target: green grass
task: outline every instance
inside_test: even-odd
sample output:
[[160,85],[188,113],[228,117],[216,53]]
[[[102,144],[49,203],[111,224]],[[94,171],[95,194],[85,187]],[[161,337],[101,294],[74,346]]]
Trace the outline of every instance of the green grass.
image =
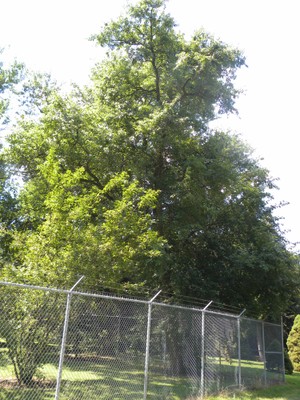
[[[126,399],[139,400],[143,398],[144,376],[144,367],[141,358],[132,358],[124,356],[126,360],[106,357],[95,359],[84,358],[76,360],[66,357],[63,371],[60,400],[76,400],[81,399],[98,400],[122,400]],[[53,359],[51,363],[44,364],[39,373],[39,378],[43,377],[35,388],[19,388],[11,384],[14,376],[13,370],[3,350],[0,359],[0,400],[54,400],[55,386],[58,367],[58,359]],[[148,398],[152,400],[199,400],[199,398],[191,396],[190,392],[199,393],[199,382],[181,378],[167,377],[162,370],[157,369],[155,374],[150,367]],[[248,400],[268,400],[266,399],[291,400],[300,399],[300,374],[287,377],[287,384],[258,391],[235,394],[235,399]],[[262,363],[256,362],[242,362],[244,375],[258,381],[262,375]],[[220,383],[224,387],[232,382],[237,365],[234,359],[231,365],[222,360],[222,369],[224,380]],[[210,397],[209,400],[233,399],[233,394],[226,396]],[[216,365],[219,360],[215,360]]]
[[[61,392],[60,400],[68,400],[85,398],[93,400],[100,399],[113,399],[120,400],[126,398],[125,394],[133,400],[141,399],[143,392],[143,368],[136,368],[134,362],[132,365],[119,362],[117,363],[108,359],[102,359],[98,361],[82,360],[66,359],[64,365],[62,377]],[[33,388],[18,388],[15,384],[12,388],[12,382],[14,375],[11,365],[0,365],[0,381],[5,381],[0,384],[0,399],[33,400],[53,400],[55,392],[55,386],[58,368],[58,363],[53,364],[49,363],[44,365],[39,371],[39,376],[44,378],[40,379],[40,384]]]
[[234,394],[224,394],[224,395],[208,397],[206,400],[223,400],[227,399],[246,400],[272,400],[270,399],[279,400],[300,400],[300,373],[295,373],[292,375],[287,375],[285,384],[273,386],[268,388],[255,390],[251,391],[246,391]]

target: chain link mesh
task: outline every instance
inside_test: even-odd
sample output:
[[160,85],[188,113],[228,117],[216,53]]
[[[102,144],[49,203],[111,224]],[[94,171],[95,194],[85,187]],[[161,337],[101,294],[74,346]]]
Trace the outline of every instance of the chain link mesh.
[[150,361],[149,388],[148,394],[150,399],[170,399],[174,398],[186,399],[193,396],[198,396],[200,392],[201,360],[201,346],[202,342],[201,335],[202,317],[199,311],[177,308],[155,304],[152,311],[151,326]]
[[77,295],[72,295],[72,300],[62,378],[62,383],[60,399],[72,400],[83,399],[141,399],[143,396],[146,330],[147,326],[147,305],[132,303],[127,301],[104,299]]
[[107,400],[176,399],[197,400],[207,395],[220,392],[224,389],[239,387],[253,387],[281,382],[285,379],[282,352],[282,331],[279,325],[204,310],[120,298],[32,287],[25,285],[12,285],[0,283],[0,399],[15,400]]
[[244,318],[241,321],[241,367],[242,385],[246,387],[253,388],[263,386],[266,382],[264,358],[263,343],[263,327],[262,322]]
[[204,357],[205,357],[204,390],[204,394],[217,393],[227,388],[233,388],[238,387],[238,350],[237,327],[237,319],[216,314],[205,313],[205,317],[204,321],[205,325],[205,329],[204,346],[205,350]]
[[282,352],[282,342],[283,340],[281,327],[277,325],[264,322],[265,351],[266,365],[266,378],[268,384],[275,384],[282,381],[282,377],[284,373],[284,362]]
[[0,398],[10,400],[20,399],[37,400],[54,398],[59,359],[66,295],[59,293],[54,293],[47,291],[41,291],[24,288],[1,286],[0,292]]

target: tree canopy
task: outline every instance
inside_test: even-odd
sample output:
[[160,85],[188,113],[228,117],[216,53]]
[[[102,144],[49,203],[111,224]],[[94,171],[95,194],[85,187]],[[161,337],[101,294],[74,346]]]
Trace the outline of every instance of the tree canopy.
[[137,5],[129,7],[125,15],[107,25],[91,39],[108,50],[106,59],[93,68],[91,87],[76,88],[69,94],[64,94],[54,85],[44,84],[37,78],[29,89],[32,104],[38,104],[38,114],[24,113],[10,138],[6,158],[23,176],[24,184],[19,197],[20,204],[19,221],[11,247],[11,261],[2,270],[2,275],[17,280],[69,286],[80,273],[86,275],[86,284],[107,285],[132,289],[159,288],[173,296],[190,296],[207,298],[251,309],[259,316],[274,316],[286,308],[297,287],[297,257],[289,251],[274,213],[272,190],[275,186],[268,173],[253,156],[250,148],[237,136],[230,133],[210,130],[209,123],[223,114],[236,112],[235,101],[240,92],[233,86],[237,71],[246,64],[242,53],[202,31],[197,31],[189,41],[178,33],[173,18],[166,14],[163,0],[142,0]]
[[8,91],[15,84],[20,80],[22,71],[24,66],[22,64],[15,62],[11,65],[7,67],[5,67],[1,57],[3,53],[4,49],[0,49],[0,122],[3,123],[3,118],[7,109],[9,103],[9,99],[5,95]]
[[[17,215],[17,202],[15,188],[11,180],[12,177],[3,158],[3,154],[0,154],[0,266],[6,260],[9,253],[10,234],[9,232],[16,221]],[[10,97],[9,94],[14,85],[20,81],[23,69],[23,65],[16,62],[9,66],[5,67],[1,58],[4,50],[0,48],[0,133],[2,133],[0,141],[0,151],[2,150],[4,139],[4,126],[9,120],[7,113],[9,104]]]

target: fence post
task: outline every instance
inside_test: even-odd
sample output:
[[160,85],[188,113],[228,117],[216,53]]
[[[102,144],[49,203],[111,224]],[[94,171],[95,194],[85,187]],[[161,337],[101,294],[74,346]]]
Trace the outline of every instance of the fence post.
[[62,339],[60,353],[59,364],[57,378],[55,397],[55,400],[59,400],[61,382],[63,365],[67,336],[68,330],[68,326],[70,310],[70,306],[71,302],[72,292],[84,277],[85,276],[82,276],[69,291],[67,297],[67,301],[66,306],[64,323]]
[[210,305],[211,305],[213,301],[211,301],[201,310],[202,314],[201,333],[201,375],[200,386],[201,384],[200,393],[200,399],[204,398],[204,390],[205,388],[204,381],[205,375],[204,377],[205,361],[205,338],[204,340],[205,334],[205,312]]
[[284,346],[284,336],[283,319],[281,315],[281,338],[282,356],[282,370],[283,378],[283,382],[285,382],[285,356],[284,351],[285,353]]
[[266,365],[266,359],[265,342],[265,323],[266,322],[262,321],[262,349],[263,353],[264,369],[264,381],[265,387],[267,384]]
[[240,390],[242,385],[241,382],[241,340],[240,321],[242,315],[243,315],[246,310],[245,308],[240,314],[237,319],[237,325],[238,343],[238,386]]
[[144,391],[143,400],[146,400],[147,396],[148,386],[148,382],[149,362],[150,345],[151,325],[151,321],[152,303],[161,292],[161,289],[148,303],[148,313],[147,328],[146,345],[145,360],[144,381]]

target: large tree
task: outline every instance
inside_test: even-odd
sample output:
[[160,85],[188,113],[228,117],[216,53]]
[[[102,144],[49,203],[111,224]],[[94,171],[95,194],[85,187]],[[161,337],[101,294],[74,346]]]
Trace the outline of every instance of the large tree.
[[108,49],[108,57],[92,70],[93,86],[63,96],[57,89],[48,91],[39,104],[40,118],[23,118],[10,140],[9,159],[23,174],[25,184],[21,194],[23,230],[14,236],[15,274],[32,279],[47,280],[62,284],[74,281],[76,274],[83,273],[94,283],[134,287],[138,285],[162,289],[173,294],[203,297],[254,309],[257,315],[273,315],[285,308],[295,288],[295,257],[288,251],[273,211],[271,190],[275,187],[267,172],[252,156],[251,151],[239,138],[228,133],[210,131],[209,122],[225,113],[235,112],[235,99],[239,93],[234,86],[235,73],[246,63],[241,53],[202,31],[196,32],[189,42],[177,32],[174,20],[166,13],[162,0],[142,0],[138,5],[128,8],[126,15],[106,25],[94,40]]
[[9,120],[8,113],[9,102],[12,92],[12,87],[20,81],[23,70],[23,65],[19,63],[15,62],[12,65],[4,66],[3,57],[4,50],[0,48],[0,266],[7,261],[9,253],[9,245],[11,241],[11,237],[10,232],[16,221],[17,215],[17,203],[15,185],[13,184],[12,177],[7,165],[4,161],[2,154],[2,150],[6,135],[5,128],[6,125]]
[[3,118],[8,107],[9,101],[9,96],[6,95],[9,89],[20,80],[22,72],[24,68],[22,64],[15,62],[12,65],[4,66],[3,55],[4,49],[0,48],[0,122],[3,122],[2,118]]

